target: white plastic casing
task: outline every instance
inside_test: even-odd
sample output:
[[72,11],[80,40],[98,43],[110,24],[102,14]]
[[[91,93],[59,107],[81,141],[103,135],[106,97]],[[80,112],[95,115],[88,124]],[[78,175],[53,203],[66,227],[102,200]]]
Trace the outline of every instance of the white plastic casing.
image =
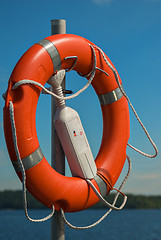
[[88,179],[92,179],[96,176],[97,170],[93,156],[86,136],[80,119],[78,114],[75,110],[71,108],[66,106],[62,106],[61,108],[57,108],[54,121],[55,123],[55,127],[66,156],[72,175]]

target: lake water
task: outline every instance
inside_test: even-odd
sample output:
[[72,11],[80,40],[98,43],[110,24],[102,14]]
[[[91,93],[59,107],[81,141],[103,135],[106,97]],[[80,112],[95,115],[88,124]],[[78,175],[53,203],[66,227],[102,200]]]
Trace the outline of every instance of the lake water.
[[[65,229],[65,239],[88,240],[99,240],[97,239],[105,240],[103,239],[112,240],[161,240],[161,210],[123,210],[119,212],[112,212],[102,223],[95,227],[91,229],[87,230],[73,230],[66,226]],[[0,210],[0,240],[51,240],[50,235],[51,229],[50,220],[43,223],[32,223],[27,220],[24,214],[23,210]],[[86,225],[92,223],[105,213],[105,210],[88,210],[77,213],[67,214],[67,218],[75,225]],[[30,217],[37,218],[42,217],[48,214],[48,210],[29,210]]]

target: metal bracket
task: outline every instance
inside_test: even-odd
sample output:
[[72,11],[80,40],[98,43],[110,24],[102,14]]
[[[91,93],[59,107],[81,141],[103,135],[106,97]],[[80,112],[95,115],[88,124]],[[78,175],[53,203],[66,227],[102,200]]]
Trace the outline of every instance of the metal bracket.
[[[73,91],[71,90],[63,89],[62,92],[63,90],[63,94],[73,94]],[[42,90],[42,94],[48,94],[43,88]],[[45,89],[48,89],[46,90],[52,91],[52,87],[49,87]]]

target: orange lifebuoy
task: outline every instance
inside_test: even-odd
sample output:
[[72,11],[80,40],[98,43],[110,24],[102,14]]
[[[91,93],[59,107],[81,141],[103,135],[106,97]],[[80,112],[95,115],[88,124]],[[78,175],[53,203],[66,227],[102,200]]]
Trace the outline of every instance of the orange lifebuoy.
[[[71,212],[83,210],[97,203],[99,199],[85,180],[77,177],[71,177],[63,176],[54,170],[49,164],[45,158],[40,148],[37,136],[35,120],[37,103],[41,91],[40,87],[32,85],[23,85],[14,90],[12,88],[14,84],[24,79],[30,79],[35,81],[44,85],[53,74],[61,69],[70,69],[73,65],[73,59],[67,56],[77,56],[77,61],[73,69],[82,75],[86,75],[92,71],[93,67],[93,53],[89,44],[95,45],[84,38],[75,35],[65,34],[61,34],[48,37],[33,45],[21,58],[15,67],[11,75],[5,100],[4,115],[4,129],[7,147],[11,160],[20,179],[22,178],[17,161],[14,145],[12,138],[12,132],[9,111],[9,101],[12,101],[14,108],[14,115],[17,137],[18,148],[26,171],[27,188],[40,202],[49,207],[53,204],[58,211],[61,207],[66,211]],[[95,160],[98,172],[99,179],[93,179],[92,182],[96,188],[100,191],[99,180],[107,184],[107,192],[114,186],[123,168],[126,157],[126,148],[129,137],[129,113],[127,100],[122,94],[119,88],[113,71],[105,62],[98,49],[96,47],[97,67],[108,73],[108,76],[97,69],[95,76],[92,82],[93,87],[100,100],[103,118],[103,134],[101,146],[98,154]],[[113,65],[106,55],[109,62]],[[119,76],[120,84],[121,80]]]

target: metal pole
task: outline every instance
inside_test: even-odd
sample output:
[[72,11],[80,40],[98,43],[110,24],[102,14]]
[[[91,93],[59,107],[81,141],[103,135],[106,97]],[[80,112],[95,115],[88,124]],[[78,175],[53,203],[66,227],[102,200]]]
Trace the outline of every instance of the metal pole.
[[[63,175],[65,175],[65,156],[58,137],[55,130],[54,123],[54,117],[56,110],[56,106],[55,102],[54,97],[51,97],[51,164],[54,169],[58,172]],[[59,211],[55,211],[55,213],[51,220],[51,240],[64,240],[65,238],[64,222]],[[51,20],[51,33],[52,35],[59,34],[65,34],[66,32],[66,20],[59,19],[57,20]],[[62,86],[65,90],[65,78],[62,85]]]

